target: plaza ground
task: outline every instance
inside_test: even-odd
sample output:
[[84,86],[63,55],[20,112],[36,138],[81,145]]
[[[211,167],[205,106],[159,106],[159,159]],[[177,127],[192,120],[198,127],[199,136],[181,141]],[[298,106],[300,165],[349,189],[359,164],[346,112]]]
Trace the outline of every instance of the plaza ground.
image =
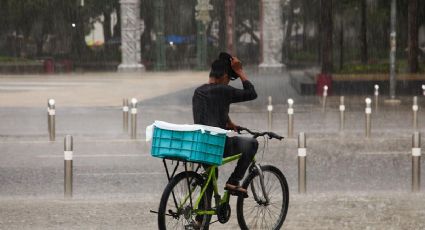
[[[0,75],[0,229],[156,229],[156,216],[148,211],[157,209],[161,193],[167,182],[161,160],[150,156],[148,143],[144,141],[144,128],[155,120],[161,120],[177,123],[192,123],[191,98],[194,88],[207,81],[208,72],[173,72],[151,73],[141,74],[98,73],[55,75]],[[299,95],[289,84],[288,73],[276,75],[263,75],[255,71],[249,71],[250,76],[259,94],[258,100],[232,106],[230,116],[234,121],[243,126],[260,130],[267,130],[267,98],[272,95],[274,107],[272,130],[287,137],[287,98],[293,98],[295,102],[294,137],[288,137],[282,142],[270,142],[267,153],[258,152],[257,157],[262,164],[273,163],[285,173],[290,187],[290,206],[284,229],[425,229],[424,184],[419,193],[411,193],[411,171],[412,97],[400,97],[402,103],[397,106],[386,105],[382,96],[377,107],[373,105],[371,138],[365,138],[364,96],[346,96],[345,130],[339,131],[339,97],[333,96],[328,97],[327,109],[323,111],[320,97]],[[74,136],[74,197],[69,200],[63,198],[63,137],[68,134]],[[297,140],[295,135],[300,132],[307,132],[307,195],[297,194]],[[138,127],[138,138],[133,140],[122,129],[122,99],[135,97],[139,100]],[[50,142],[47,135],[46,114],[48,97],[56,99],[56,141]],[[212,229],[237,229],[236,210],[233,205],[233,217],[228,225],[213,224]],[[423,110],[425,98],[419,97],[419,130],[423,131],[425,127]],[[228,177],[234,165],[222,167],[220,173],[221,183]],[[233,86],[240,87],[240,82],[232,82]]]

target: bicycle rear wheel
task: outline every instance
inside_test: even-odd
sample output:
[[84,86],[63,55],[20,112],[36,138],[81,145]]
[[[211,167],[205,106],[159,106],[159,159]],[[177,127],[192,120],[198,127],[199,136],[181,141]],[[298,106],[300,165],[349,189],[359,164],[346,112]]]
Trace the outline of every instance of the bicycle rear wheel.
[[[203,178],[199,174],[189,171],[191,172],[184,172],[180,173],[173,178],[166,187],[162,195],[158,212],[158,221],[159,229],[163,230],[170,229],[208,229],[211,215],[197,215],[194,211],[194,207],[196,200],[199,196],[204,182]],[[199,209],[206,210],[210,210],[211,193],[208,190],[202,198],[199,205]],[[191,198],[192,202],[190,201],[189,194]]]
[[289,193],[287,181],[282,172],[277,168],[268,164],[267,166],[261,166],[262,172],[263,170],[265,191],[267,192],[269,198],[269,202],[267,202],[263,193],[258,172],[255,170],[249,174],[249,175],[245,180],[242,186],[248,190],[249,198],[238,197],[237,204],[237,214],[238,222],[242,230],[243,229],[280,229],[286,217],[289,201]]

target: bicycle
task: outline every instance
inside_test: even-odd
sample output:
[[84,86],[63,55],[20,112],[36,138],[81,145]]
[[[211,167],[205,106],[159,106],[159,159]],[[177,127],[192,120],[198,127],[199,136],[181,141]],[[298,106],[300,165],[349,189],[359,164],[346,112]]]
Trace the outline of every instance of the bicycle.
[[[188,170],[187,165],[188,162],[183,161],[184,171],[181,172],[174,176],[181,161],[178,161],[173,171],[171,177],[165,159],[163,160],[169,182],[164,191],[161,198],[158,212],[150,211],[158,214],[158,221],[159,229],[208,229],[210,224],[215,222],[210,223],[212,216],[216,215],[219,222],[223,224],[229,221],[231,212],[229,191],[225,190],[223,196],[220,195],[217,184],[218,177],[217,172],[218,166],[214,165],[205,166],[205,172],[198,174],[201,164],[193,171]],[[270,165],[259,165],[254,158],[249,167],[248,175],[242,183],[242,187],[248,190],[248,199],[241,196],[237,196],[237,219],[241,229],[280,229],[286,217],[289,201],[289,194],[288,185],[285,176],[277,167]],[[238,132],[245,131],[252,135],[254,138],[263,137],[274,139],[282,140],[282,137],[272,132],[254,132],[246,128],[239,127]],[[238,160],[242,154],[232,156],[223,158],[222,165]],[[212,197],[214,197],[215,208],[211,204]]]

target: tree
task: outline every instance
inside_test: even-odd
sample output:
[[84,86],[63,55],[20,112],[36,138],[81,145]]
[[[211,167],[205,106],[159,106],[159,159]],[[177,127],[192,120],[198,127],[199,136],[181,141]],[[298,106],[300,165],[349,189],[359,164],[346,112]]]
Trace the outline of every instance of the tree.
[[339,69],[341,70],[343,67],[345,60],[344,61],[345,53],[344,34],[344,30],[348,27],[354,27],[354,25],[349,25],[353,23],[348,19],[353,18],[352,14],[353,10],[351,9],[356,9],[357,5],[351,0],[340,0],[335,3],[334,7],[336,12],[334,16],[335,18],[335,29],[339,35],[337,39],[336,40],[338,39],[339,59]]
[[218,20],[219,25],[218,38],[219,50],[225,50],[226,48],[226,39],[225,41],[226,35],[226,20],[225,16],[224,1],[226,0],[216,0],[211,2],[214,6],[214,10],[211,13],[212,20]]
[[368,52],[367,33],[367,0],[361,0],[361,4],[360,8],[361,12],[361,20],[360,39],[361,57],[361,61],[363,64],[367,64],[368,60]]
[[10,20],[8,4],[9,0],[0,0],[0,16],[1,14],[0,21],[0,35],[2,35],[2,33],[8,32],[10,28]]
[[321,4],[320,8],[321,12],[320,24],[321,42],[321,73],[328,74],[332,73],[333,67],[333,23],[332,4],[332,0],[321,0]]
[[295,3],[296,2],[292,0],[290,1],[289,1],[287,6],[283,8],[283,18],[287,18],[287,23],[285,35],[282,46],[282,60],[289,59],[290,59],[291,55],[290,49],[291,45],[291,38],[293,26],[295,18],[294,13]]
[[144,31],[142,32],[141,39],[141,47],[142,59],[144,60],[148,60],[153,59],[155,55],[153,53],[155,49],[154,50],[154,45],[151,38],[151,33],[154,28],[154,17],[155,11],[154,4],[153,0],[145,0],[144,2],[143,0],[140,10],[140,16],[144,23]]
[[[35,39],[37,44],[37,53],[40,54],[41,52],[40,45],[40,37],[42,37],[41,31],[45,31],[44,23],[47,21],[44,18],[48,17],[47,11],[44,10],[48,8],[48,2],[39,0],[37,1],[22,0],[16,1],[6,0],[2,2],[1,7],[4,14],[1,14],[3,23],[8,23],[3,27],[10,32],[14,32],[17,36],[21,37],[23,41],[27,40],[30,36],[32,31],[33,25],[36,24],[37,26],[37,35]],[[14,56],[20,56],[20,51],[19,50]]]
[[369,12],[367,19],[367,24],[368,32],[367,36],[372,39],[368,40],[368,59],[374,61],[378,59],[388,59],[389,42],[390,16],[390,1],[386,0],[374,0],[369,8]]
[[250,34],[253,39],[257,42],[259,42],[259,37],[253,32],[259,28],[255,28],[259,21],[260,7],[260,2],[256,0],[246,0],[242,1],[236,1],[236,9],[235,13],[236,21],[236,41],[245,33]]
[[408,5],[408,64],[408,68],[410,73],[414,73],[418,72],[418,21],[417,17],[418,11],[418,0],[409,0]]

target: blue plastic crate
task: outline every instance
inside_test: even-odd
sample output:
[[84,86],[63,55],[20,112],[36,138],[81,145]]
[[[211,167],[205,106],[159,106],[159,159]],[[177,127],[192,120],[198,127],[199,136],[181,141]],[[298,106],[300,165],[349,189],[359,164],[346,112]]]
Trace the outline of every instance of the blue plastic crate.
[[170,159],[181,160],[193,162],[202,163],[213,165],[221,165],[226,137],[226,134],[213,134],[205,129],[204,133],[200,130],[192,131],[181,131],[162,129],[154,126],[154,129],[152,139],[151,155],[155,157]]

